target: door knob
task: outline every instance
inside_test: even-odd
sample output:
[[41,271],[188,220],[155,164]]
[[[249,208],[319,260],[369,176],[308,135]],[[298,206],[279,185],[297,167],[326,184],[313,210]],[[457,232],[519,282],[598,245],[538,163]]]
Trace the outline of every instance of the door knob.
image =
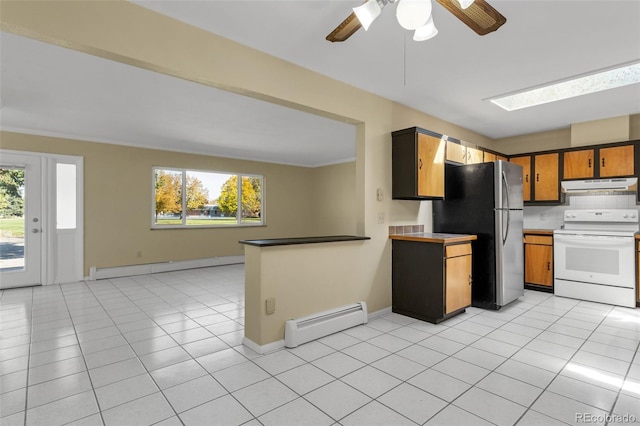
[[32,231],[32,233],[38,233],[42,230],[35,228],[33,228]]

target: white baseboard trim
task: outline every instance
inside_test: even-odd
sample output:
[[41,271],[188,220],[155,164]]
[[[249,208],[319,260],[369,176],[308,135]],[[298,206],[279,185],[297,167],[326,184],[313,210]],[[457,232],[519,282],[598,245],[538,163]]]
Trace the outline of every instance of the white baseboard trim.
[[113,278],[162,272],[166,272],[206,267],[227,265],[244,263],[244,255],[227,256],[179,261],[174,261],[158,263],[102,268],[90,267],[90,271],[89,280],[95,280]]
[[255,352],[259,354],[266,354],[281,349],[285,347],[284,339],[267,344],[261,346],[244,336],[242,344]]
[[368,314],[368,321],[371,321],[383,316],[387,315],[393,312],[391,307],[388,307],[381,310],[374,312]]

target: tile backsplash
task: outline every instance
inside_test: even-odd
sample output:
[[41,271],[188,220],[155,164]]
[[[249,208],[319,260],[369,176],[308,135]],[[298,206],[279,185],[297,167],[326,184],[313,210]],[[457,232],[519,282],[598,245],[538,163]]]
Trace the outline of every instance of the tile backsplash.
[[400,235],[416,233],[420,233],[424,232],[424,225],[399,225],[395,226],[389,226],[389,235]]
[[591,209],[595,208],[604,209],[640,209],[636,202],[636,192],[601,192],[603,193],[581,194],[566,194],[565,204],[557,206],[524,206],[524,229],[559,229],[562,225],[565,210],[576,209]]

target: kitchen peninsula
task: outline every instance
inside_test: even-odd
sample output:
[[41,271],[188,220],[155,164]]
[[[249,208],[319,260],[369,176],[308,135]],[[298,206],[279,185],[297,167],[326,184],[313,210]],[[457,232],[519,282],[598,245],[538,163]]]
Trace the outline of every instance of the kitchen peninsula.
[[[360,265],[363,254],[362,246],[371,237],[346,235],[310,237],[245,240],[239,241],[245,247],[245,333],[244,344],[256,352],[266,353],[284,346],[284,333],[285,321],[301,317],[359,301],[361,292],[354,284],[358,282],[361,270],[353,265]],[[266,304],[271,305],[268,314]]]

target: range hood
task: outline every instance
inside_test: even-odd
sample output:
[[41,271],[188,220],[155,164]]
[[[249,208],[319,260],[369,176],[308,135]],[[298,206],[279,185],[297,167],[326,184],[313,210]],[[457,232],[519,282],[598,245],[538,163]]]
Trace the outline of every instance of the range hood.
[[599,179],[583,180],[563,181],[561,182],[562,188],[565,193],[578,193],[585,192],[608,191],[636,191],[636,187],[630,188],[637,184],[637,177],[632,178],[621,178]]

